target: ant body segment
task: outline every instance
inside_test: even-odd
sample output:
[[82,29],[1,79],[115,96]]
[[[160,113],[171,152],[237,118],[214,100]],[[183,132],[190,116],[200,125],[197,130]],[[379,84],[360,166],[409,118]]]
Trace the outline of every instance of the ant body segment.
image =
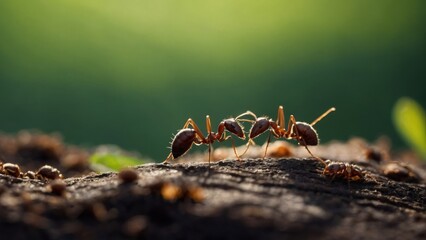
[[[206,116],[206,122],[207,136],[205,136],[194,121],[190,117],[186,122],[183,127],[174,137],[171,143],[171,152],[163,163],[167,163],[170,158],[175,159],[183,155],[191,148],[193,144],[200,145],[204,144],[209,146],[209,163],[210,165],[211,153],[211,145],[216,141],[221,142],[231,138],[234,152],[237,158],[240,159],[240,157],[237,153],[233,140],[231,135],[226,136],[226,131],[227,131],[234,135],[243,140],[245,139],[245,134],[243,128],[239,122],[242,121],[238,118],[244,115],[243,114],[235,118],[229,118],[224,120],[219,123],[218,128],[216,133],[212,131],[211,123],[209,115]],[[192,126],[192,129],[187,127]]]
[[253,112],[249,111],[239,116],[246,115],[250,115],[254,117],[255,121],[249,120],[245,120],[253,122],[249,135],[249,142],[246,149],[244,153],[248,150],[250,144],[253,143],[253,139],[257,137],[269,129],[270,133],[267,142],[264,157],[266,156],[267,151],[270,141],[271,134],[278,138],[295,139],[300,145],[304,146],[311,156],[315,158],[321,162],[325,165],[327,165],[325,161],[320,158],[313,155],[307,146],[313,146],[318,145],[319,141],[318,135],[316,131],[313,127],[314,125],[331,112],[335,111],[335,108],[333,107],[328,110],[321,115],[311,123],[301,122],[297,122],[294,116],[290,114],[290,120],[287,129],[284,128],[285,125],[284,110],[282,106],[278,106],[278,116],[276,121],[266,117],[257,117]]

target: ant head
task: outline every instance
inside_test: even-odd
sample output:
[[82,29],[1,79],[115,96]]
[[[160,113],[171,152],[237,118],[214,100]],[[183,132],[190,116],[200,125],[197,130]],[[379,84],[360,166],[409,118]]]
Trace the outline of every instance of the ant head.
[[242,127],[235,119],[231,118],[232,119],[228,119],[224,120],[224,125],[226,129],[227,130],[237,136],[242,139],[245,139],[245,135]]
[[270,127],[270,123],[268,119],[265,117],[259,117],[261,118],[257,118],[257,119],[250,130],[250,139],[254,139],[255,138],[259,135],[266,131]]
[[318,145],[319,141],[319,139],[318,135],[316,131],[310,124],[303,122],[296,122],[295,128],[296,127],[297,128],[297,132],[301,138],[302,139],[297,139],[299,143],[299,144],[304,145],[304,144],[313,146]]

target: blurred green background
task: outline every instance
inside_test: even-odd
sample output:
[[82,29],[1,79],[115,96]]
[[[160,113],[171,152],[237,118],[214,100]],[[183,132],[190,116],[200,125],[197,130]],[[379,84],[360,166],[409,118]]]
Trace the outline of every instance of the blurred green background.
[[88,0],[61,1],[55,0],[1,0],[0,6],[0,131],[13,134],[21,129],[38,129],[48,132],[61,132],[66,142],[86,146],[108,143],[116,144],[128,150],[134,150],[160,161],[169,153],[167,147],[171,137],[190,116],[204,129],[205,114],[210,114],[214,125],[224,118],[237,115],[249,109],[260,115],[268,115],[275,118],[278,105],[284,105],[287,115],[294,114],[298,120],[310,122],[332,105],[338,110],[316,125],[323,143],[333,139],[345,140],[353,136],[362,136],[371,141],[382,135],[390,136],[396,148],[404,147],[392,124],[391,108],[400,96],[410,96],[426,107],[425,85],[426,75],[426,0],[390,1],[385,0],[367,1],[246,1],[130,0],[126,1]]

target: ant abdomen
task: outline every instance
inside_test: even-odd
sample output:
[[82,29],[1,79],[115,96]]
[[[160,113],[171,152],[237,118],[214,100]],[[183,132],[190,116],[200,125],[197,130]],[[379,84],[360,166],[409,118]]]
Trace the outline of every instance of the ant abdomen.
[[[318,135],[314,128],[309,124],[304,122],[296,122],[296,125],[299,136],[301,136],[301,139],[297,139],[298,142],[302,145],[308,145],[313,146],[318,145],[319,141]],[[303,140],[305,142],[300,142]]]
[[191,147],[193,143],[196,138],[196,132],[194,129],[186,128],[185,129],[181,129],[175,136],[172,142],[172,147],[171,151],[173,156],[173,158],[177,158],[186,153]]

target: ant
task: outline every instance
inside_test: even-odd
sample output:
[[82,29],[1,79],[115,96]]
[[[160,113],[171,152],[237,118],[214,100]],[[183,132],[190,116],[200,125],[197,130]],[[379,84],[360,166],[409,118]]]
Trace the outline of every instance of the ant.
[[326,165],[322,174],[326,176],[330,176],[334,179],[336,177],[348,180],[348,182],[351,181],[359,181],[363,179],[365,174],[361,168],[353,164],[346,163],[340,162],[333,162],[330,160],[326,160],[325,163]]
[[311,156],[323,163],[325,165],[327,165],[325,161],[320,158],[313,155],[307,146],[314,146],[319,144],[319,138],[317,133],[313,126],[322,119],[330,113],[336,110],[334,107],[330,108],[311,123],[309,124],[305,122],[297,122],[294,116],[290,114],[290,121],[288,124],[287,131],[284,127],[285,125],[284,110],[283,106],[278,106],[278,119],[275,121],[269,118],[265,117],[257,117],[253,112],[249,111],[239,116],[246,115],[250,115],[254,117],[255,121],[249,120],[244,120],[246,121],[253,122],[249,135],[249,141],[246,149],[244,153],[246,153],[250,145],[254,143],[252,139],[255,138],[269,129],[270,133],[267,142],[265,152],[263,158],[266,156],[268,147],[270,142],[271,134],[278,138],[295,139],[300,145],[304,146]]
[[[226,136],[226,131],[227,131],[241,139],[244,140],[246,137],[242,126],[239,122],[243,120],[238,118],[248,114],[242,114],[235,118],[229,118],[224,120],[220,122],[218,126],[217,133],[213,132],[212,131],[211,123],[209,114],[206,117],[206,122],[207,136],[205,137],[200,129],[194,121],[190,117],[186,122],[183,127],[174,137],[171,143],[171,152],[163,163],[166,163],[171,158],[175,159],[183,155],[191,148],[193,144],[200,145],[204,144],[209,146],[209,163],[210,165],[211,153],[211,144],[216,141],[221,142],[231,138],[234,152],[237,158],[240,159],[240,157],[237,152],[231,135]],[[192,129],[187,127],[192,126]]]

